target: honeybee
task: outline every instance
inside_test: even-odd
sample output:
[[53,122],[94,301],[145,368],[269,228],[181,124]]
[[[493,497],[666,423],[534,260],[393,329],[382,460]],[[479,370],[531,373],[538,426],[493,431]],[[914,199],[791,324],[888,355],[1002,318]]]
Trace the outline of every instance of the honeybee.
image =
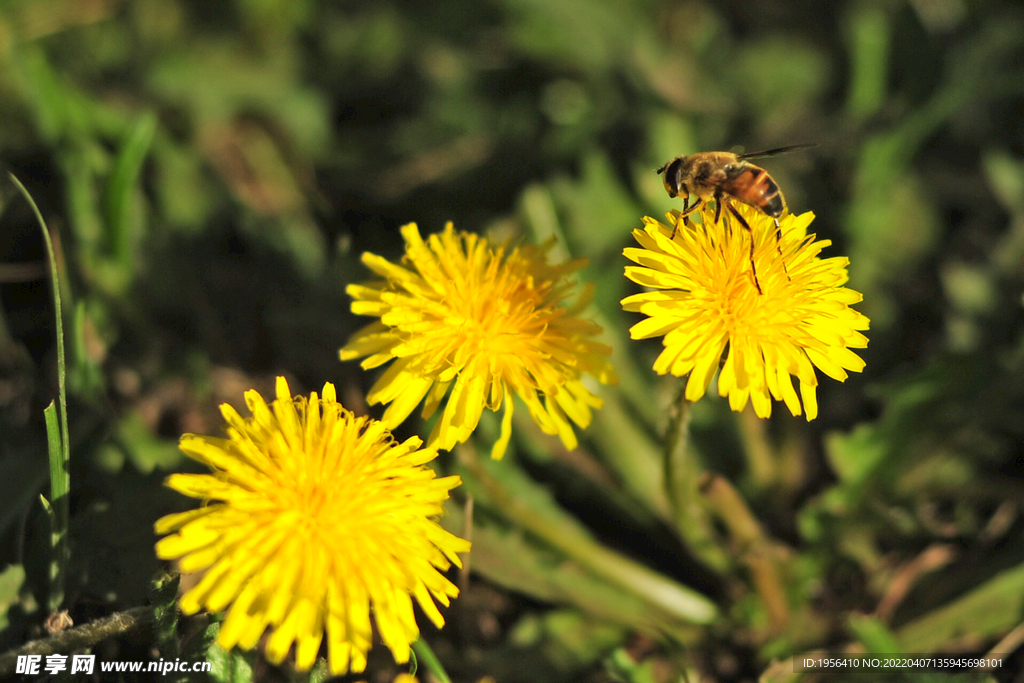
[[[787,210],[783,194],[766,170],[748,161],[750,159],[767,157],[813,146],[809,145],[796,145],[747,154],[737,154],[729,152],[704,152],[676,157],[656,171],[663,176],[664,185],[670,197],[682,197],[684,201],[682,215],[684,219],[709,200],[715,200],[715,224],[719,222],[724,207],[749,233],[751,229],[745,218],[730,204],[733,200],[743,202],[775,220],[777,240],[781,240],[780,218]],[[754,245],[751,239],[751,263],[755,284],[762,293],[754,265]],[[691,193],[697,197],[693,205],[689,204]]]

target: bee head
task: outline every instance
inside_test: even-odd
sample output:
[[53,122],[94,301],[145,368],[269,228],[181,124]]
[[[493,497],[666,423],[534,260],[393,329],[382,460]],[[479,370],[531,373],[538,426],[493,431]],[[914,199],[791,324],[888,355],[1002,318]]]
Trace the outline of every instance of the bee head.
[[683,163],[684,157],[677,157],[660,168],[657,172],[664,175],[664,185],[670,197],[674,198],[678,196],[683,188]]

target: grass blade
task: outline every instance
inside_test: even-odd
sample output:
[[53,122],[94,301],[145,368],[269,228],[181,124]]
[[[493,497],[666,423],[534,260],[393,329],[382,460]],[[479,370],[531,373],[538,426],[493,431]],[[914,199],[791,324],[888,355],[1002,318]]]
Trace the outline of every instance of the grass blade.
[[56,413],[52,402],[44,413],[46,420],[50,466],[51,490],[50,504],[52,505],[51,526],[52,547],[49,604],[50,611],[56,611],[63,601],[68,552],[67,535],[69,519],[70,461],[66,392],[66,370],[60,287],[54,246],[42,215],[32,197],[22,184],[13,174],[8,174],[11,180],[29,204],[41,229],[49,258],[51,282],[54,302],[57,353],[58,403],[60,412],[59,427]]
[[157,124],[156,116],[151,112],[147,112],[138,118],[129,131],[115,163],[108,185],[106,199],[106,217],[114,259],[124,268],[130,267],[131,251],[133,242],[131,230],[131,206],[136,184],[153,139]]

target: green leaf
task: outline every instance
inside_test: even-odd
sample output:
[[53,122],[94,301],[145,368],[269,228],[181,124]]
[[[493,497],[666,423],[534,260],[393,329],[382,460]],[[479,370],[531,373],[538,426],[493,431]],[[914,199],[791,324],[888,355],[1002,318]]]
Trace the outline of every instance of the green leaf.
[[[302,65],[294,51],[281,48],[265,52],[263,57],[255,58],[245,40],[223,37],[219,40],[193,36],[190,40],[182,43],[179,50],[166,56],[147,73],[148,86],[160,97],[186,110],[200,126],[222,126],[237,114],[258,112],[283,127],[301,154],[315,156],[330,148],[330,98],[321,91],[308,86],[308,79],[300,76]],[[200,72],[204,78],[195,78]]]
[[70,87],[49,62],[42,46],[37,43],[25,46],[20,52],[19,59],[15,63],[20,69],[19,74],[24,84],[28,102],[36,119],[36,125],[44,140],[52,144],[64,139],[80,140],[85,136],[89,127],[86,101],[84,97]]
[[211,664],[210,678],[218,683],[249,683],[253,677],[253,668],[250,660],[251,654],[242,653],[236,649],[225,651],[214,643],[210,647],[207,652],[207,659]]
[[[771,118],[798,111],[809,101],[819,96],[830,81],[829,60],[823,51],[805,38],[792,35],[775,35],[759,41],[745,41],[730,62],[735,87],[747,97],[756,115]],[[769,69],[765,68],[765,63],[774,65]]]
[[1004,208],[1010,211],[1020,211],[1024,206],[1024,165],[1006,151],[1000,150],[987,150],[982,157],[983,168],[990,187]]
[[104,388],[104,378],[102,366],[89,355],[87,338],[91,335],[95,338],[95,329],[87,313],[85,301],[78,301],[75,307],[71,338],[72,362],[68,378],[73,395],[94,402],[98,401],[102,395]]
[[638,226],[641,211],[619,178],[607,154],[599,150],[589,150],[582,159],[581,176],[579,180],[571,180],[567,177],[556,178],[550,185],[552,194],[559,209],[564,210],[566,218],[564,229],[576,255],[592,258],[611,253],[628,239],[629,230]]
[[535,59],[557,63],[569,70],[600,73],[629,58],[631,50],[646,37],[645,26],[639,19],[634,2],[609,2],[593,3],[586,0],[563,0],[559,2],[546,2],[542,0],[510,0],[506,4],[510,17],[508,36],[520,51]]
[[[698,592],[679,583],[598,543],[578,520],[558,505],[547,491],[529,478],[507,458],[501,462],[483,458],[477,466],[461,471],[465,490],[472,492],[477,501],[529,532],[530,536],[517,542],[513,531],[500,543],[496,537],[492,566],[514,577],[525,568],[531,581],[539,579],[552,600],[576,602],[592,612],[604,608],[606,618],[635,623],[636,599],[640,600],[641,621],[649,625],[660,624],[666,631],[677,630],[686,623],[707,623],[715,617],[717,607]],[[474,535],[474,563],[480,568],[479,556],[487,552],[479,535]],[[516,545],[521,552],[511,552],[509,543]],[[528,546],[541,541],[531,553]],[[622,591],[634,600],[622,598]]]
[[105,206],[108,234],[114,259],[126,270],[131,268],[131,252],[134,242],[141,236],[133,234],[131,209],[143,163],[149,151],[157,127],[157,117],[151,112],[146,112],[137,118],[126,134],[124,142],[114,164],[107,186]]
[[891,27],[888,15],[880,6],[867,3],[853,4],[846,19],[846,32],[850,56],[850,83],[847,94],[846,109],[850,116],[859,119],[869,116],[878,110],[884,102],[889,78],[889,61],[891,46]]
[[653,668],[655,662],[651,661],[636,662],[626,648],[618,648],[605,660],[605,666],[616,681],[621,681],[625,683],[656,683],[659,679],[656,675]]
[[21,589],[25,581],[26,576],[24,567],[20,564],[9,566],[0,573],[0,632],[8,627],[8,611],[15,604],[19,602]]
[[160,438],[154,435],[139,415],[133,413],[125,416],[117,425],[117,438],[135,467],[141,474],[148,474],[157,468],[168,470],[178,465],[184,458],[175,441]]
[[875,425],[859,425],[853,431],[847,434],[836,432],[830,433],[826,439],[826,451],[830,464],[843,482],[850,485],[857,485],[862,483],[872,474],[888,453],[888,444],[880,435]]
[[[205,615],[199,618],[212,620],[205,627],[186,641],[181,649],[181,659],[186,660],[199,661],[210,660],[212,665],[213,660],[210,653],[214,647],[215,639],[219,631],[221,623],[219,615]],[[207,680],[204,676],[202,680]]]
[[1024,616],[1024,563],[1003,572],[954,601],[911,622],[898,630],[896,636],[903,652],[916,653],[935,652],[966,635],[983,640],[1001,635],[1020,623]]
[[150,598],[154,609],[153,626],[155,632],[157,645],[163,658],[170,659],[179,656],[179,645],[177,635],[177,597],[180,580],[180,575],[162,573],[151,583]]
[[903,652],[894,634],[885,624],[875,617],[867,615],[853,613],[848,616],[848,627],[855,637],[864,647],[866,652],[872,653],[899,654]]
[[563,672],[572,671],[592,664],[628,637],[628,632],[624,627],[593,619],[589,614],[577,609],[556,609],[541,614],[531,613],[519,620],[510,632],[509,639],[517,648],[536,647],[543,652],[547,661]]
[[[319,657],[310,671],[308,675],[308,683],[324,683],[331,678],[328,662],[323,657]],[[413,658],[416,656],[413,653]]]
[[55,316],[58,394],[60,417],[59,424],[53,402],[44,412],[48,440],[52,508],[47,507],[50,515],[52,547],[49,605],[51,611],[57,611],[64,598],[64,585],[68,557],[67,534],[69,521],[70,461],[66,392],[66,369],[60,284],[54,247],[48,229],[36,203],[23,185],[12,173],[9,178],[29,204],[42,232],[47,251]]
[[[483,519],[478,515],[474,520],[471,561],[473,569],[504,588],[520,592],[545,602],[573,605],[602,621],[621,624],[647,632],[655,631],[663,619],[657,612],[649,609],[646,602],[630,593],[588,573],[576,563],[567,561],[559,554],[545,547],[523,533]],[[442,523],[451,533],[462,534],[464,519],[461,509],[450,504]]]

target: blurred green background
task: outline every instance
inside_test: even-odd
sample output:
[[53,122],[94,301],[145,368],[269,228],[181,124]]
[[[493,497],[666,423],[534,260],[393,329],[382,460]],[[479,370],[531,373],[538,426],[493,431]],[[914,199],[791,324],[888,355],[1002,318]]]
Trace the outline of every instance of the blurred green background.
[[[559,240],[558,255],[591,259],[581,278],[597,284],[592,316],[604,326],[621,380],[572,454],[521,420],[508,459],[497,464],[451,454],[437,466],[464,476],[444,524],[464,534],[467,495],[473,494],[473,574],[441,633],[420,626],[456,681],[603,682],[842,680],[794,672],[789,657],[817,648],[916,653],[1006,653],[1006,665],[992,680],[1021,680],[1024,594],[1024,10],[1019,3],[977,0],[750,1],[457,0],[430,4],[397,0],[5,0],[0,3],[0,160],[30,189],[59,244],[67,336],[72,462],[70,571],[66,603],[76,624],[144,603],[154,574],[152,521],[189,503],[161,486],[168,472],[191,468],[175,447],[181,432],[218,433],[220,401],[240,406],[245,388],[272,395],[273,376],[285,373],[298,394],[334,381],[344,404],[360,412],[374,375],[337,360],[337,350],[365,321],[351,316],[344,286],[369,277],[358,258],[365,249],[396,260],[403,251],[398,226],[415,220],[427,234],[447,223],[502,239]],[[630,230],[674,207],[653,170],[678,154],[720,149],[749,151],[802,143],[816,148],[764,161],[795,212],[814,211],[813,231],[833,243],[824,256],[849,255],[851,282],[872,322],[865,373],[840,384],[823,377],[816,422],[790,417],[780,405],[765,423],[711,395],[693,407],[688,455],[694,488],[685,510],[674,515],[664,492],[661,442],[676,383],[649,370],[661,342],[631,343],[619,299],[637,290],[622,276]],[[0,643],[4,651],[43,634],[48,529],[37,495],[48,490],[43,408],[56,394],[53,316],[40,234],[27,205],[4,179],[0,259]],[[103,645],[101,659],[145,659],[157,647],[146,630]],[[670,601],[691,588],[716,603],[716,616],[697,624]],[[397,669],[378,644],[365,680],[390,681]],[[257,680],[288,680],[289,672],[239,654]],[[872,680],[989,680],[986,676],[904,673]],[[478,435],[485,454],[498,427],[486,419]],[[206,622],[179,623],[183,640]]]

